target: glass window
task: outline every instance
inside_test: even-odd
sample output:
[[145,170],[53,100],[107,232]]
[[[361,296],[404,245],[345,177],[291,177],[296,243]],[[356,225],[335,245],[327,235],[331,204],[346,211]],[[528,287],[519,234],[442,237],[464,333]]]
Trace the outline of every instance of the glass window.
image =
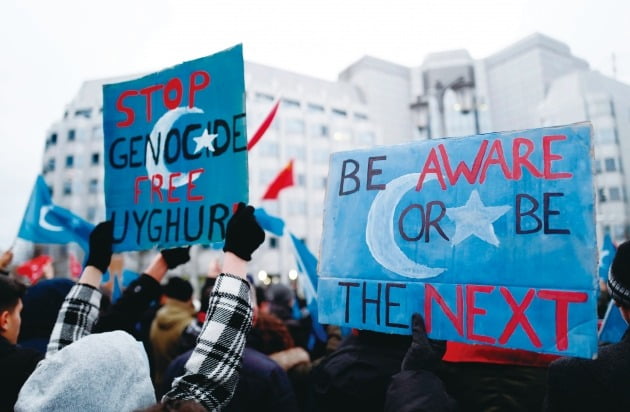
[[286,108],[300,108],[301,106],[300,102],[296,100],[284,98],[282,100],[282,105]]
[[609,190],[610,197],[610,201],[620,201],[621,199],[621,192],[619,188],[617,187],[611,187]]
[[318,113],[323,113],[325,110],[324,106],[319,104],[312,103],[308,103],[307,106],[307,108],[309,112]]
[[92,179],[89,181],[88,192],[91,194],[97,194],[98,192],[99,187],[98,184],[98,179]]
[[607,199],[604,188],[598,188],[598,195],[599,203],[605,203]]
[[266,141],[265,142],[264,139],[258,144],[258,148],[259,152],[262,156],[271,157],[277,157],[279,153],[279,148],[278,143]]
[[66,168],[73,168],[74,164],[74,157],[71,155],[67,156],[66,155],[66,159],[65,164]]
[[333,108],[332,111],[333,115],[340,117],[347,117],[347,113],[345,110],[337,109]]
[[51,145],[55,145],[57,142],[57,133],[52,133],[49,140]]
[[278,246],[278,239],[275,237],[269,237],[269,247],[272,249],[276,249]]
[[323,124],[312,124],[310,125],[309,126],[309,135],[315,137],[328,137],[329,135],[329,129],[327,125]]
[[68,141],[75,141],[76,137],[76,133],[74,129],[70,129],[69,131],[68,129]]
[[49,158],[47,164],[46,169],[49,171],[54,171],[55,169],[55,158]]
[[286,153],[289,158],[294,158],[300,160],[304,160],[306,151],[304,146],[298,145],[287,145],[286,148]]
[[605,170],[608,172],[612,172],[616,171],[616,166],[615,159],[613,158],[605,158],[604,160]]
[[67,180],[63,182],[63,195],[66,196],[71,195],[72,193],[72,182],[71,180]]
[[303,119],[292,118],[286,120],[286,125],[285,125],[287,133],[298,134],[304,134],[305,125]]
[[84,117],[89,119],[91,117],[92,109],[90,108],[84,108],[82,109],[77,109],[75,112],[75,117]]
[[94,165],[98,165],[100,160],[100,154],[98,153],[93,153],[91,157],[91,164]]
[[258,101],[272,101],[274,100],[274,96],[265,93],[257,92],[255,94],[255,100]]
[[599,159],[595,159],[594,161],[595,165],[595,173],[598,174],[602,172],[601,167],[601,163]]
[[354,117],[355,119],[360,121],[364,121],[368,120],[368,116],[366,114],[362,113],[354,113]]
[[302,173],[298,173],[297,176],[297,185],[301,187],[304,187],[306,184],[306,176]]

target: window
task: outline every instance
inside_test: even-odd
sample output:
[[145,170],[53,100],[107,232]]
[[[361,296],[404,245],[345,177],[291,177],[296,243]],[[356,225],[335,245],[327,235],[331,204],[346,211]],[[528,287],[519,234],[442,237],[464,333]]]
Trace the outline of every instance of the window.
[[607,199],[604,188],[598,188],[598,195],[599,203],[605,203]]
[[306,155],[305,156],[306,151],[304,146],[298,145],[287,145],[286,148],[286,153],[289,158],[294,158],[300,160],[304,160]]
[[55,145],[57,142],[57,135],[56,133],[52,133],[49,140],[50,141],[50,145]]
[[258,92],[256,93],[255,94],[255,100],[258,101],[262,102],[265,101],[272,101],[274,100],[274,96],[267,94],[259,92]]
[[311,124],[309,127],[309,135],[315,137],[328,137],[329,135],[329,129],[327,125],[323,124]]
[[286,108],[300,108],[301,106],[300,102],[296,100],[284,98],[282,100],[282,105]]
[[307,105],[307,109],[309,112],[316,113],[323,113],[325,110],[324,106],[318,104],[312,103],[308,103]]
[[304,174],[303,173],[299,173],[298,175],[297,173],[297,184],[298,186],[303,187],[306,185],[306,178]]
[[600,129],[596,131],[595,136],[597,142],[600,143],[613,143],[617,141],[616,133],[615,129],[609,128],[603,128],[605,129]]
[[333,108],[332,111],[333,115],[334,115],[338,117],[347,117],[347,113],[345,110],[337,109]]
[[74,157],[71,155],[67,156],[66,157],[65,164],[66,168],[73,168],[74,164]]
[[610,201],[620,201],[621,199],[621,192],[619,188],[617,187],[611,187],[609,190],[610,197]]
[[47,164],[45,168],[47,171],[51,171],[51,172],[55,170],[55,158],[49,158]]
[[616,167],[615,160],[614,158],[605,158],[604,161],[605,168],[606,172],[612,172],[616,171]]
[[259,152],[262,156],[269,157],[277,157],[279,153],[279,147],[277,143],[273,142],[265,141],[264,140],[259,143],[259,149],[258,147]]
[[98,179],[91,179],[89,182],[88,188],[88,192],[91,194],[97,194],[98,192],[99,187],[98,183]]
[[63,195],[66,196],[71,195],[72,193],[72,182],[71,180],[67,180],[63,182]]
[[68,129],[68,141],[75,141],[76,137],[76,133],[74,129],[70,129],[69,131]]
[[91,108],[85,108],[81,109],[77,109],[75,112],[75,117],[81,117],[88,118],[88,120],[91,116],[92,110]]
[[98,153],[93,153],[91,157],[91,164],[94,165],[98,165],[100,160],[100,154]]
[[269,246],[271,249],[275,249],[278,248],[278,239],[275,237],[270,237],[269,240]]
[[301,119],[292,118],[286,120],[286,126],[285,124],[286,131],[287,133],[296,134],[304,134],[305,124],[304,126],[304,121]]
[[366,114],[360,113],[354,113],[354,116],[355,120],[364,121],[368,120],[368,116]]
[[596,174],[600,174],[602,171],[601,167],[601,163],[600,160],[596,159],[594,160],[595,166],[595,172]]

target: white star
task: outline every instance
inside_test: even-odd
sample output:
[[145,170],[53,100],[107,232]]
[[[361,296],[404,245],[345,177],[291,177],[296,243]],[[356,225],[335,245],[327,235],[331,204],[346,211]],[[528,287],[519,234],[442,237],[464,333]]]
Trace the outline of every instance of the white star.
[[198,152],[205,147],[206,148],[214,153],[214,148],[212,145],[213,140],[218,137],[218,134],[209,134],[205,128],[204,133],[200,136],[193,138],[196,143],[196,147],[194,153]]
[[455,208],[448,208],[446,212],[447,216],[456,224],[455,234],[452,238],[452,247],[460,243],[470,236],[473,235],[486,242],[495,246],[499,245],[499,241],[495,234],[492,223],[507,212],[512,207],[507,205],[501,206],[491,206],[487,207],[482,203],[477,190],[473,190],[468,200],[464,206]]

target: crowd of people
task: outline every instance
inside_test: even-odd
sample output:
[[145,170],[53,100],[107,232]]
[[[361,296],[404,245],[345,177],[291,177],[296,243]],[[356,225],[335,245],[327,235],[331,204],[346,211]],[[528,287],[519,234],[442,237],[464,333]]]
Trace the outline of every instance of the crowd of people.
[[[246,411],[431,411],[630,410],[630,362],[630,336],[627,332],[620,342],[600,347],[596,360],[561,358],[531,352],[429,340],[421,314],[412,315],[412,336],[391,335],[362,330],[343,331],[334,325],[324,325],[328,337],[326,343],[312,339],[312,317],[298,304],[295,292],[285,285],[275,284],[265,290],[255,287],[247,274],[247,263],[266,236],[256,221],[251,207],[241,203],[227,225],[222,267],[212,267],[199,297],[201,308],[196,311],[191,283],[177,276],[166,277],[168,271],[190,260],[189,248],[164,249],[114,303],[102,289],[102,277],[112,260],[112,222],[99,223],[91,233],[86,264],[78,282],[65,278],[46,279],[28,287],[5,269],[11,261],[10,251],[0,256],[0,411],[198,411],[209,410]],[[612,265],[607,289],[626,322],[630,321],[630,241],[620,245]]]

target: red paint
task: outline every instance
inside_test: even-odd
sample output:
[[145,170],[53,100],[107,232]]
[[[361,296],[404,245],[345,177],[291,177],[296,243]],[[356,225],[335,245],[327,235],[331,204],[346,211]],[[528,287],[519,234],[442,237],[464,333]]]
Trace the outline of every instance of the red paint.
[[475,293],[491,293],[495,288],[494,286],[486,285],[466,285],[466,335],[467,339],[490,344],[495,344],[495,339],[491,337],[487,336],[474,334],[474,317],[477,315],[484,315],[488,312],[484,309],[479,308],[475,306]]
[[163,88],[163,85],[159,84],[161,85],[156,85],[150,86],[140,90],[140,94],[145,96],[146,106],[146,116],[147,122],[151,122],[152,108],[152,103],[151,96],[154,92]]
[[[194,108],[195,95],[198,91],[202,90],[210,84],[210,76],[207,72],[203,71],[196,71],[191,74],[190,79],[189,93],[188,108]],[[199,75],[201,78],[201,83],[197,84],[195,80]]]
[[135,90],[128,90],[121,93],[117,100],[116,105],[117,110],[121,112],[126,114],[127,116],[126,120],[116,123],[117,127],[125,127],[131,125],[135,119],[135,115],[133,109],[130,108],[123,105],[123,100],[128,97],[137,95],[139,93]]
[[427,333],[431,333],[432,323],[432,300],[434,300],[441,308],[443,312],[448,318],[456,329],[460,336],[464,335],[464,311],[462,287],[461,285],[456,285],[456,306],[457,316],[453,313],[435,287],[427,283],[425,286],[425,306],[424,310],[425,318],[425,322]]
[[173,191],[177,188],[173,183],[174,178],[181,176],[181,172],[175,172],[170,174],[169,179],[169,186],[167,192],[167,201],[170,203],[179,203],[180,199],[173,196]]
[[428,156],[421,173],[416,187],[416,191],[422,190],[422,185],[424,181],[425,176],[429,173],[434,173],[439,181],[442,190],[446,190],[446,185],[443,178],[442,173],[437,155],[434,148],[432,148]]
[[151,178],[151,193],[150,198],[152,203],[153,201],[153,194],[156,193],[160,201],[163,201],[163,199],[161,191],[161,187],[163,183],[163,176],[160,174],[154,174]]
[[491,148],[485,161],[481,172],[481,176],[479,182],[484,183],[486,179],[489,166],[494,165],[498,165],[500,166],[504,176],[507,180],[512,178],[511,172],[506,163],[502,144],[502,140],[495,140],[492,144]]
[[520,305],[518,304],[508,289],[504,287],[500,287],[499,289],[505,300],[513,311],[512,317],[505,327],[505,329],[497,341],[502,345],[506,344],[518,325],[520,324],[527,335],[535,347],[541,348],[542,344],[525,314],[525,311],[532,301],[535,296],[535,291],[533,288],[528,290]]
[[139,176],[135,179],[134,190],[134,203],[137,204],[139,199],[139,196],[141,192],[139,187],[139,183],[143,181],[147,181],[149,180],[148,176]]
[[463,160],[458,164],[454,174],[452,171],[448,155],[443,143],[438,146],[449,182],[452,186],[456,184],[460,176],[463,174],[465,178],[469,183],[473,184],[477,179],[486,149],[488,144],[488,140],[483,140],[474,161],[472,169],[468,168],[467,164]]
[[[534,152],[534,146],[533,142],[525,138],[515,138],[513,144],[512,148],[513,168],[513,172],[512,176],[514,180],[520,180],[522,173],[522,169],[523,165],[533,176],[539,178],[543,177],[543,175],[529,160],[529,156]],[[526,152],[521,155],[520,148],[523,144],[526,148]]]
[[195,169],[190,171],[188,175],[187,194],[187,200],[190,201],[201,201],[205,200],[203,195],[192,195],[192,190],[197,186],[193,183],[194,177],[194,175],[203,173],[204,171],[203,167],[198,169]]
[[555,291],[553,290],[539,290],[537,296],[542,299],[551,300],[556,302],[555,322],[556,324],[556,344],[558,350],[563,351],[568,348],[568,308],[570,303],[583,303],[587,301],[588,297],[585,292]]
[[545,179],[555,179],[570,178],[574,175],[568,172],[563,172],[555,173],[551,172],[551,162],[557,160],[561,160],[563,156],[551,153],[551,144],[555,141],[567,140],[565,135],[553,135],[551,136],[543,136],[543,148],[544,170],[544,175]]

